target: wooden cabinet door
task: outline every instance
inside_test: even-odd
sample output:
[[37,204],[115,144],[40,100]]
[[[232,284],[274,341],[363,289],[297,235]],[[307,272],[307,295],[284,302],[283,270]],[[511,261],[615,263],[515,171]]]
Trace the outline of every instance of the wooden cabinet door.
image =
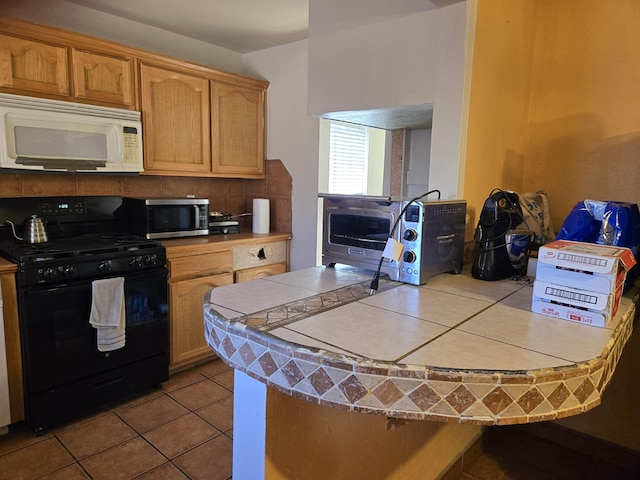
[[169,287],[170,297],[170,369],[174,369],[213,355],[213,351],[207,344],[204,337],[204,328],[203,303],[204,295],[212,288],[233,283],[233,273],[213,275],[171,283]]
[[141,63],[140,68],[142,122],[144,126],[144,162],[145,170],[180,174],[211,173],[209,79],[184,72],[179,72]]
[[120,57],[101,54],[77,49],[72,49],[72,67],[74,82],[74,96],[80,98],[133,109],[135,105],[134,88],[134,63],[133,58]]
[[67,50],[64,46],[20,38],[0,33],[0,86],[23,91],[49,94],[56,96],[68,96],[70,92],[69,85],[69,70]]
[[228,84],[212,82],[211,86],[212,118],[212,172],[218,176],[223,176],[247,178],[263,178],[265,173],[264,130],[264,101],[265,91],[261,89],[256,89]]
[[6,348],[7,378],[9,393],[11,423],[16,423],[25,419],[23,384],[23,372],[19,321],[18,316],[17,293],[15,281],[15,273],[2,273],[0,277],[0,286],[2,301],[0,308],[0,322],[4,321],[4,339]]

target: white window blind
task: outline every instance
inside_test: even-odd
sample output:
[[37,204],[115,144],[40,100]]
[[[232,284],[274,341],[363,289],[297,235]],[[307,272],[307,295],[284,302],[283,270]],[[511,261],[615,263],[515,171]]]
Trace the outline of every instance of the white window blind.
[[329,175],[329,193],[348,194],[364,194],[367,189],[367,172],[368,158],[366,129],[361,126],[336,123],[332,122],[330,128]]

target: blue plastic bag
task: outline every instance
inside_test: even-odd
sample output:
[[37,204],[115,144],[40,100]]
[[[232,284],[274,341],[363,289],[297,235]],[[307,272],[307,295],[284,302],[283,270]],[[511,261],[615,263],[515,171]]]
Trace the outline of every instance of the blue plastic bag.
[[[569,240],[625,247],[630,248],[637,260],[640,247],[640,212],[637,205],[625,202],[586,200],[576,204],[564,221],[556,237],[557,240]],[[638,266],[636,265],[627,275],[626,288],[633,283],[637,275]]]

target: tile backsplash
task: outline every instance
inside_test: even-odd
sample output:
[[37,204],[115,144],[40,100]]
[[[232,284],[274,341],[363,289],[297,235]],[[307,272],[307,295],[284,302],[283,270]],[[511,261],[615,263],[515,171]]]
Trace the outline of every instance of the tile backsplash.
[[[34,173],[0,173],[0,196],[7,197],[84,195],[109,195],[143,197],[179,197],[190,195],[210,199],[210,210],[238,214],[252,211],[252,198],[269,198],[271,205],[271,231],[292,232],[292,209],[291,204],[292,178],[280,160],[267,160],[266,165],[266,178],[261,180],[214,178],[131,175],[73,174],[42,172]],[[241,230],[250,231],[251,225],[250,216],[241,223]]]

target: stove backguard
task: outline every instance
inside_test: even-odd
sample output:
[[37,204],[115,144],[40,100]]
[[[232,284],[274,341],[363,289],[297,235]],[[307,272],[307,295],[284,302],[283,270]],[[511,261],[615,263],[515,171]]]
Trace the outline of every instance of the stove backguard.
[[118,196],[70,196],[68,197],[46,197],[0,198],[0,239],[12,239],[13,235],[5,220],[9,220],[16,224],[17,234],[22,237],[23,229],[23,222],[33,215],[37,215],[45,222],[48,239],[52,240],[63,237],[70,237],[88,233],[123,232],[127,231],[125,222],[120,216],[120,210],[122,203],[122,198]]

